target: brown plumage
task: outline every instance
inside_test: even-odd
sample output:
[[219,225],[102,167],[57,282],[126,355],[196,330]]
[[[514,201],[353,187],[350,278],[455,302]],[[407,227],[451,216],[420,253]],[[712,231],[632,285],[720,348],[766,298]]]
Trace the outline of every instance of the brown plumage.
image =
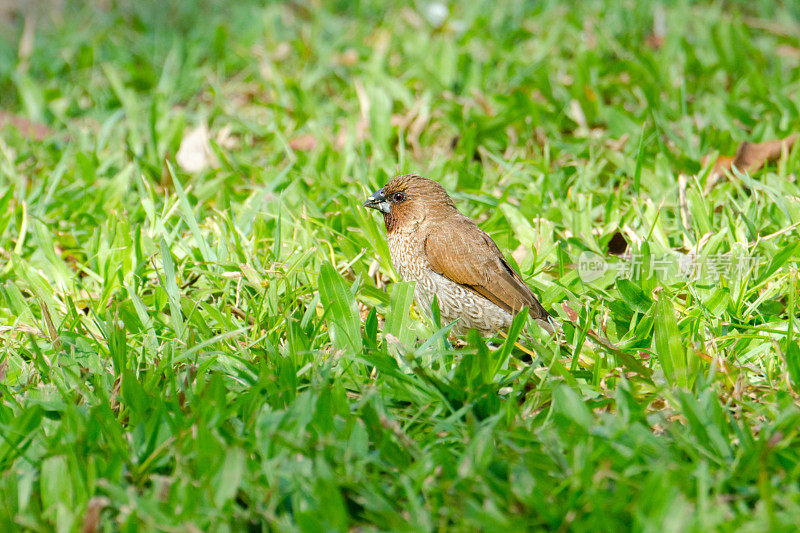
[[531,316],[544,325],[549,326],[549,316],[522,278],[508,263],[494,241],[470,219],[459,212],[444,188],[433,180],[415,175],[400,175],[391,179],[386,186],[371,195],[363,206],[381,211],[384,217],[392,264],[402,279],[416,281],[415,298],[422,310],[429,313],[433,295],[437,298],[443,322],[458,321],[453,329],[460,333],[473,328],[487,336],[509,328],[515,314],[527,305]]

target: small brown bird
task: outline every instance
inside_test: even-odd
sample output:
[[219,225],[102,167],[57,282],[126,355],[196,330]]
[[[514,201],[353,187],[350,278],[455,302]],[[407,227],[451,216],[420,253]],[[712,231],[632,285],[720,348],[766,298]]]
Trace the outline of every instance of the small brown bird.
[[416,282],[415,299],[424,312],[429,312],[434,294],[438,300],[442,321],[448,323],[458,320],[453,329],[459,334],[474,328],[487,337],[509,328],[516,313],[527,306],[531,316],[550,331],[549,315],[517,272],[512,269],[493,240],[470,219],[459,212],[443,187],[433,180],[415,175],[407,174],[394,177],[381,189],[369,196],[363,207],[379,210],[383,214],[392,264],[402,279]]

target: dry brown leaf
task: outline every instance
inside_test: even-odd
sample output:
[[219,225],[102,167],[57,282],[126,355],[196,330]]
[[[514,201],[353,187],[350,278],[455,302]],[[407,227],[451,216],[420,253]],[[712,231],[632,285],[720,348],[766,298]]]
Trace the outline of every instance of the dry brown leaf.
[[[783,139],[758,143],[742,142],[738,148],[734,157],[719,155],[710,174],[706,190],[710,190],[724,174],[726,170],[729,171],[734,167],[743,172],[753,173],[767,163],[779,159],[784,150],[789,151],[797,139],[799,134],[793,134]],[[710,156],[706,156],[702,162],[704,166],[708,163]]]
[[614,233],[607,246],[607,253],[611,255],[620,255],[624,254],[628,247],[627,241],[624,237],[621,232],[618,231]]
[[11,124],[15,128],[24,136],[39,141],[43,140],[52,134],[52,130],[43,124],[35,123],[24,117],[12,114],[4,111],[0,111],[0,128],[7,124]]
[[107,506],[111,503],[107,497],[101,496],[95,496],[89,500],[81,529],[82,533],[94,533],[99,530],[100,522],[100,514],[103,508]]
[[664,9],[661,4],[657,4],[654,10],[653,17],[653,32],[645,38],[645,44],[653,50],[659,50],[663,45],[665,40],[667,28],[666,27],[666,18]]
[[784,149],[788,151],[797,139],[797,134],[794,134],[781,140],[777,140],[760,143],[752,143],[746,142],[742,143],[737,151],[733,164],[737,168],[752,172],[762,167],[765,163],[777,160],[781,155]]
[[654,50],[659,50],[663,46],[664,40],[664,36],[653,33],[648,35],[645,40],[645,44],[650,48]]
[[348,67],[356,64],[359,60],[359,55],[357,51],[353,48],[349,48],[340,54],[334,56],[334,62],[339,65]]
[[[719,155],[717,159],[711,174],[713,175],[717,173],[723,174],[725,169],[730,170],[735,158],[730,156],[723,156]],[[707,156],[702,161],[703,165],[707,164],[711,156]]]
[[314,136],[310,134],[305,134],[294,138],[289,141],[289,145],[292,150],[301,151],[308,151],[312,150],[317,147],[318,141]]
[[796,59],[800,59],[800,48],[785,44],[779,45],[776,49],[776,55],[784,57],[788,57]]

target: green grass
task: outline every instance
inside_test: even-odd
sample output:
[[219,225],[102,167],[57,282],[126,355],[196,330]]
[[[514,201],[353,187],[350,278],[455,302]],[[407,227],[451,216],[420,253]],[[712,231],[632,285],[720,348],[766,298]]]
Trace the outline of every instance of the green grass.
[[[800,349],[797,338],[800,196],[798,147],[751,176],[736,172],[710,189],[704,155],[733,155],[739,142],[777,139],[800,130],[800,10],[794,2],[663,2],[666,35],[660,50],[645,45],[657,7],[646,2],[455,2],[441,27],[430,22],[425,1],[398,8],[376,2],[184,2],[57,3],[38,8],[32,41],[23,35],[24,15],[0,24],[0,108],[50,128],[39,140],[6,125],[0,143],[0,529],[139,531],[545,529],[549,530],[726,531],[793,530],[800,519]],[[560,345],[537,327],[518,320],[509,340],[468,337],[460,349],[447,343],[447,330],[425,320],[391,268],[380,219],[360,206],[367,193],[407,170],[437,179],[498,243],[564,325]],[[645,261],[695,252],[706,264],[726,253],[761,258],[760,268],[718,280],[688,280],[647,270],[629,280],[608,273],[592,281],[578,274],[579,258],[593,252],[616,265],[626,263],[605,253],[618,230]],[[202,124],[209,127],[216,166],[190,174],[175,162],[182,139]],[[528,362],[514,340],[536,355]]]

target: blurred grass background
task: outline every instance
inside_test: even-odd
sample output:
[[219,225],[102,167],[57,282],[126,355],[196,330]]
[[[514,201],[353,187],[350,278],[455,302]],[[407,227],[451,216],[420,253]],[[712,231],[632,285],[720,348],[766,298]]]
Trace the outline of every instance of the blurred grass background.
[[[735,171],[715,185],[703,157],[734,154],[741,142],[778,140],[798,131],[800,120],[800,6],[794,2],[409,2],[79,2],[0,3],[0,495],[2,530],[420,530],[500,528],[657,531],[794,529],[800,517],[797,306],[800,206],[797,149],[785,149],[777,161],[750,175]],[[474,337],[458,351],[411,307],[411,288],[392,273],[380,220],[359,207],[365,196],[396,173],[410,171],[439,180],[496,241],[565,326],[562,347],[533,327],[490,345]],[[627,281],[610,275],[586,281],[575,270],[580,254],[592,253],[610,262],[608,243],[619,232],[640,257],[757,257],[759,268],[713,280],[663,279],[651,271]],[[590,328],[612,341],[614,348],[592,342]],[[530,365],[512,340],[536,352]]]

